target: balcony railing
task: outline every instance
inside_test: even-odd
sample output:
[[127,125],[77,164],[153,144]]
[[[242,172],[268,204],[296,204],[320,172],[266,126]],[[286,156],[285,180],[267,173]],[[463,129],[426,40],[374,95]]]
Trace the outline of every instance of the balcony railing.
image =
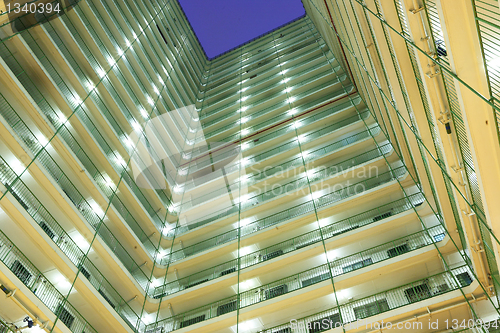
[[[0,112],[17,134],[25,143],[35,156],[38,155],[38,159],[75,205],[85,211],[84,215],[93,226],[97,223],[98,219],[97,215],[93,214],[93,210],[91,206],[81,194],[73,183],[55,161],[47,150],[39,143],[37,138],[3,96],[0,96]],[[85,167],[87,171],[101,189],[108,199],[112,194],[114,190],[109,186],[107,181],[86,153],[67,127],[64,125],[59,131],[60,137],[67,143],[69,148],[73,151]],[[128,210],[119,197],[115,195],[113,201],[113,205],[121,215],[124,220],[134,231],[151,255],[153,255],[156,248],[149,239],[147,234],[143,231],[134,217]],[[27,73],[19,72],[19,79],[30,84],[26,84],[25,88],[35,96],[39,95],[29,78],[24,77]],[[38,101],[38,104],[50,108],[44,99]],[[63,124],[55,122],[54,127]],[[7,57],[12,60],[12,56]]]
[[[20,137],[32,151],[34,155],[38,156],[38,160],[46,169],[52,177],[61,187],[71,201],[93,228],[97,228],[100,218],[94,211],[92,207],[82,195],[64,172],[58,166],[50,154],[43,147],[38,141],[36,137],[4,98],[0,94],[0,112],[5,118],[15,131],[21,135]],[[106,225],[102,224],[99,230],[99,234],[103,237],[105,242],[124,264],[127,267],[138,266],[119,242],[110,231]],[[32,197],[37,206],[43,206],[22,182],[20,179],[13,183],[17,176],[3,160],[4,167],[1,171],[2,177],[6,178],[4,183],[14,187],[14,191],[21,197],[26,196],[29,204]],[[142,234],[141,240],[147,249],[153,254],[155,249],[146,234]],[[51,224],[50,227],[57,230],[65,230],[52,218],[44,222]],[[134,270],[135,275],[141,285],[144,283],[144,278],[136,276],[141,270]],[[133,215],[124,215],[124,217],[134,231],[132,220],[127,219]],[[68,135],[72,137],[70,132],[65,129],[60,131],[61,136]],[[114,203],[119,207],[118,203],[118,199],[115,195]],[[112,193],[109,187],[105,193]],[[33,218],[40,224],[40,218]],[[48,211],[44,207],[44,211]]]
[[[238,271],[303,248],[322,241],[321,230],[316,230],[295,237],[266,248],[240,257],[240,260],[235,259],[188,276],[155,288],[151,296],[156,299],[161,298],[225,276]],[[445,239],[445,229],[439,225],[425,230],[421,231],[348,256],[331,262],[331,276],[337,276],[403,254]],[[408,205],[406,199],[401,199],[391,203],[363,213],[372,215],[372,221],[377,222],[392,216],[392,212],[398,212],[401,208],[412,209],[414,205]]]
[[[238,89],[244,84],[245,88],[251,89],[267,82],[272,79],[281,78],[280,67],[277,62],[275,50],[269,49],[267,59],[259,61],[259,59],[252,60],[252,63],[246,63],[230,76],[221,77],[220,82],[216,82],[217,86],[227,85],[226,87],[215,92],[205,93],[204,98],[204,102],[208,100],[211,103],[206,105],[204,103],[203,107],[209,107],[221,101],[229,96],[234,96],[235,88]],[[310,34],[310,42],[303,44],[309,36],[301,36],[301,46],[297,46],[290,50],[286,57],[290,58],[286,63],[293,62],[296,64],[285,66],[288,71],[294,70],[304,65],[312,63],[317,59],[324,58],[322,53],[319,49],[307,47],[316,44],[315,38]],[[257,74],[257,78],[245,82],[241,82],[240,71],[246,71],[248,68],[250,75]],[[271,67],[263,68],[274,61],[275,65]],[[202,120],[211,115],[210,112],[207,116],[203,115]],[[253,68],[248,66],[254,65]],[[268,60],[271,57],[275,58]],[[312,65],[316,68],[317,65]],[[314,70],[311,67],[310,71]],[[233,91],[232,93],[228,91]]]
[[[341,148],[370,137],[370,133],[375,136],[380,133],[380,129],[378,126],[345,138],[323,147],[312,151],[305,155],[291,159],[281,164],[252,175],[248,178],[251,182],[252,178],[256,182],[298,166],[302,166],[305,161],[306,163],[331,153]],[[238,204],[229,210],[223,210],[222,212],[213,214],[200,219],[191,221],[189,225],[185,226],[180,226],[175,229],[170,230],[166,237],[173,237],[174,235],[180,235],[200,226],[207,224],[234,213],[238,212]],[[211,176],[204,177],[199,181],[209,181]],[[227,173],[236,171],[238,169],[228,168]],[[238,166],[233,167],[237,168]]]
[[[295,85],[291,86],[291,88],[295,89],[311,84],[320,79],[331,75],[331,69],[329,68],[324,71],[313,76],[296,83]],[[262,93],[267,92],[275,88],[280,88],[281,93],[284,94],[285,93],[281,88],[283,87],[283,83],[280,81],[264,86],[258,90],[253,91],[249,94],[244,95],[247,98],[253,98]],[[209,121],[201,122],[204,130],[211,126],[221,122],[238,114],[237,112],[230,112],[228,113]],[[292,79],[302,76],[307,73],[300,72],[295,75],[290,78]],[[313,70],[323,66],[327,66],[323,63],[319,64],[314,66],[310,69]],[[235,96],[234,95],[233,95],[227,98],[234,98],[229,105],[233,105],[238,102],[234,100]],[[252,113],[247,116],[251,120],[255,119],[254,113]],[[328,82],[333,84],[337,81],[340,82],[340,79],[336,79]],[[340,65],[337,69],[335,70],[340,70]],[[239,98],[239,93],[236,97]]]
[[293,32],[291,30],[288,34],[289,38],[283,43],[276,44],[271,47],[264,44],[256,47],[262,52],[257,51],[254,55],[240,62],[233,64],[225,64],[222,69],[212,66],[209,79],[207,86],[206,91],[209,92],[223,85],[234,83],[237,79],[239,81],[242,75],[250,76],[254,74],[262,74],[266,69],[271,70],[275,68],[267,68],[263,70],[259,70],[259,62],[263,66],[274,63],[277,67],[278,63],[276,60],[277,56],[286,52],[286,56],[290,56],[296,58],[298,53],[300,54],[303,49],[307,49],[316,42],[317,37],[317,33],[311,33],[311,30],[303,31],[302,27]]
[[[277,165],[265,169],[265,172],[259,172],[251,174],[246,174],[243,176],[245,179],[245,183],[254,183],[268,177],[270,177],[274,174],[285,171],[290,168],[296,167],[298,165],[302,165],[303,162],[302,157],[297,157]],[[335,147],[335,144],[359,141],[363,139],[363,134],[369,135],[368,131],[364,131],[330,144]],[[197,186],[193,180],[183,185],[183,191],[187,192],[193,189]],[[206,182],[214,180],[214,174],[209,174],[196,179],[197,181]],[[235,166],[230,166],[225,169],[226,173],[229,173],[239,171],[239,165],[233,165]],[[271,133],[265,136],[263,142],[268,141],[276,137],[275,133]],[[376,128],[371,128],[372,134],[376,136],[380,131]],[[302,143],[307,138],[301,138]],[[285,134],[280,130],[277,131],[281,134]],[[231,186],[234,186],[238,182],[231,184]],[[311,161],[311,159],[307,159],[306,155],[306,161]],[[354,139],[354,141],[345,139]],[[306,121],[303,125],[307,125]],[[327,144],[326,148],[328,148]]]
[[[118,313],[127,323],[132,329],[140,317],[132,309],[104,276],[96,267],[79,247],[60,225],[52,215],[24,183],[20,178],[11,188],[11,193],[14,197],[45,233],[59,248],[75,266],[79,268],[82,275],[86,277],[92,285]],[[114,251],[118,250],[122,254],[121,258],[130,258],[122,262],[139,284],[145,289],[149,281],[147,277],[121,245],[116,244]],[[5,184],[9,188],[9,184],[15,179],[16,175],[0,156],[0,182]]]
[[[468,286],[472,283],[473,278],[467,266],[463,266],[438,274],[380,293],[341,305],[340,309],[341,317],[337,308],[329,310],[296,321],[304,325],[304,330],[308,323],[319,328],[313,332],[320,332],[326,330],[319,325],[313,324],[319,321],[320,325],[324,318],[331,319],[333,324],[346,325],[360,319],[364,319],[399,307],[414,303]],[[147,330],[162,327],[164,332],[169,332],[220,316],[227,313],[268,300],[331,278],[328,266],[324,265],[260,287],[249,290],[232,297],[209,304],[191,311],[170,317],[147,326]],[[273,330],[266,330],[265,332],[276,332],[274,327]]]
[[[255,47],[259,49],[256,53],[242,61],[235,59],[227,63],[222,66],[218,66],[213,63],[212,72],[217,73],[214,77],[210,77],[210,83],[220,85],[220,80],[226,78],[232,74],[238,77],[241,70],[245,71],[250,70],[257,64],[279,54],[286,53],[287,56],[294,53],[294,51],[299,50],[312,44],[309,40],[313,39],[314,43],[318,32],[313,32],[309,29],[304,31],[305,25],[293,27],[286,32],[288,38],[281,43],[275,45],[277,47],[267,48],[265,44],[256,45]],[[209,91],[214,88],[209,85],[208,90]],[[225,84],[227,81],[223,81]],[[269,40],[268,43],[272,41]],[[270,59],[274,60],[275,58]]]
[[[305,121],[304,125],[310,124],[308,119],[312,116],[302,118],[300,113],[320,107],[330,100],[345,97],[350,91],[336,91],[321,97],[315,98],[313,101],[299,105],[293,108],[294,112],[298,121],[299,117],[301,121]],[[260,130],[290,118],[289,113],[282,113],[273,117],[246,128],[249,134],[254,133]],[[285,100],[251,114],[256,117],[266,114],[280,107],[287,106],[288,104]],[[236,141],[245,136],[239,131],[224,138],[218,139],[219,142],[227,142]],[[209,133],[205,133],[205,138],[210,138],[234,126],[230,124]],[[361,100],[358,96],[353,96],[350,101],[354,105],[358,105]],[[331,109],[332,113],[340,111],[337,106]],[[350,85],[350,89],[353,89],[352,85]],[[323,115],[324,118],[327,115]]]
[[[114,130],[118,139],[122,142],[123,146],[128,147],[128,133],[122,129],[113,114],[103,101],[97,89],[89,90],[89,97],[90,97]],[[55,45],[73,68],[82,85],[86,87],[85,83],[92,82],[84,73],[70,51],[66,46],[57,36],[57,32],[49,25],[46,29],[48,34],[51,35],[54,40]],[[124,170],[126,176],[124,179],[126,183],[139,200],[151,218],[156,227],[160,229],[162,228],[161,218],[157,217],[156,211],[142,192],[128,172]],[[87,45],[77,31],[73,24],[68,17],[62,16],[67,28],[77,42],[83,54],[96,72],[97,77],[103,70]],[[101,82],[108,92],[131,127],[135,129],[134,124],[136,120],[127,107],[108,77],[105,76],[101,78]],[[138,98],[135,94],[129,83],[117,66],[113,66],[113,71],[126,91],[129,97],[133,99],[138,110],[142,107]],[[96,140],[108,157],[109,162],[119,174],[122,172],[122,165],[116,163],[116,157],[109,156],[109,152],[111,148],[108,143],[104,143],[100,140]],[[86,112],[76,112],[80,120],[90,129],[97,133],[94,125],[89,122]],[[156,192],[164,203],[168,203],[169,199],[160,191]],[[57,72],[53,69],[52,75],[57,76]],[[75,8],[76,13],[80,12],[81,8]],[[143,93],[148,94],[143,86]],[[85,20],[83,13],[80,19]],[[93,134],[95,139],[97,134]],[[107,54],[108,59],[111,56]],[[153,150],[151,153],[156,154]]]
[[[232,241],[239,237],[243,237],[257,232],[261,230],[297,217],[311,213],[316,209],[325,207],[339,201],[364,192],[381,185],[405,176],[407,172],[405,167],[400,167],[395,169],[361,181],[333,192],[324,195],[318,198],[311,200],[271,215],[253,222],[243,227],[237,228],[200,242],[168,254],[160,259],[159,264],[164,265],[177,261]],[[327,232],[331,234],[340,232],[345,226],[337,226]]]
[[[298,94],[293,95],[295,103],[299,103],[301,99],[312,95],[323,89],[330,88],[343,81],[347,78],[346,74],[339,77],[339,78],[322,83],[319,84],[310,89]],[[276,98],[281,97],[281,102],[279,102],[275,105],[288,105],[287,99],[287,95],[282,91],[278,91],[269,95],[264,98],[258,100],[251,104],[244,104],[248,109],[256,107],[269,101]],[[218,112],[234,106],[236,102],[229,102],[229,103],[220,107],[216,109]],[[236,123],[226,125],[225,129],[226,128],[235,126]]]
[[[311,184],[323,181],[334,176],[354,169],[365,163],[369,163],[378,158],[384,155],[389,155],[393,150],[392,145],[388,143],[378,148],[373,149],[325,168],[309,172],[305,175],[297,178],[291,181],[273,186],[272,189],[258,194],[251,194],[245,198],[245,202],[241,202],[239,210],[242,211],[258,204],[261,204],[282,195],[290,193]],[[218,198],[219,196],[227,194],[228,187],[223,187],[190,200],[181,205],[181,210],[185,211],[191,207],[204,204],[210,203],[210,200]],[[252,185],[252,177],[245,178],[244,182],[236,182],[230,185],[231,190],[237,191],[240,186],[248,187]]]
[[[280,143],[257,154],[249,156],[244,158],[244,166],[248,167],[253,164],[261,162],[273,156],[289,151],[303,143],[310,142],[323,136],[334,134],[335,131],[348,127],[365,119],[366,120],[370,115],[370,111],[364,111],[358,115],[358,114],[339,121],[319,129],[288,140],[284,143]],[[188,169],[188,173],[193,173],[212,166],[213,161],[206,159],[204,159],[197,163],[193,162]],[[218,159],[229,158],[235,154],[235,149],[233,149],[217,156]],[[297,127],[300,126],[300,119],[292,125]],[[337,142],[333,142],[326,146],[335,144]],[[225,173],[229,172],[227,169]],[[234,169],[237,166],[233,166]]]
[[7,237],[1,230],[0,233],[0,261],[39,299],[50,311],[59,316],[59,320],[66,325],[71,332],[76,333],[91,332],[98,333],[74,307],[68,302],[63,303],[65,296],[58,291],[55,287]]
[[[290,62],[298,62],[293,65],[287,67],[287,71],[293,70],[312,63],[313,65],[307,68],[308,71],[312,71],[319,68],[325,64],[314,64],[316,60],[323,58],[323,54],[317,50],[309,50],[307,49],[299,53],[292,55]],[[258,80],[259,76],[248,83],[244,82],[244,87],[247,89],[251,89],[269,81],[273,79],[280,79],[282,75],[277,68],[273,68],[269,69],[265,69],[260,72],[262,74]],[[226,96],[232,96],[241,88],[240,84],[236,85],[232,84],[225,87],[225,88],[210,94],[205,93],[204,100],[211,99],[219,95]],[[276,70],[278,70],[275,74],[268,73]],[[299,78],[295,75],[292,75],[292,79]],[[226,80],[225,84],[232,82]]]
[[14,333],[14,330],[11,329],[9,325],[4,322],[4,321],[0,319],[0,333]]
[[[285,332],[292,332],[299,333],[322,332],[332,328],[344,326],[347,331],[351,327],[356,329],[356,325],[365,325],[363,321],[359,321],[385,312],[441,295],[469,286],[473,281],[473,276],[470,271],[468,266],[462,266],[442,273],[430,276],[374,295],[340,305],[340,308],[334,308],[303,318],[297,320],[293,325],[289,323],[261,331],[262,333]],[[323,321],[329,325],[322,326]]]

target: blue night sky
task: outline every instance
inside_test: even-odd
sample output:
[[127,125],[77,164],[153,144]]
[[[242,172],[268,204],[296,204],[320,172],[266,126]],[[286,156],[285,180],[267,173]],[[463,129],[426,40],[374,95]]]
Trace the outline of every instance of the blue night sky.
[[212,58],[224,52],[240,45],[252,39],[291,21],[303,15],[305,11],[301,0],[178,0],[182,7],[188,19],[208,57]]

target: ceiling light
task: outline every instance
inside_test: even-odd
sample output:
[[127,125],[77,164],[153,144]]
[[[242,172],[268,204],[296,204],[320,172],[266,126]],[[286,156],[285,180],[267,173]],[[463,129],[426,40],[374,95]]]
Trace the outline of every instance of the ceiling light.
[[322,196],[322,192],[321,191],[317,191],[312,193],[311,192],[310,198],[311,196],[311,200],[315,200]]
[[126,167],[127,163],[125,161],[119,154],[115,152],[115,155],[117,155],[115,158],[116,162],[123,167]]
[[250,174],[246,174],[239,178],[239,181],[244,183],[244,182],[248,181],[251,175]]
[[108,63],[109,63],[112,68],[116,63],[114,59],[110,57],[108,57]]
[[96,87],[95,86],[92,81],[88,80],[86,83],[86,85],[89,90],[92,90]]
[[243,227],[248,225],[254,221],[254,218],[252,217],[248,217],[250,218],[241,219],[239,222],[239,226],[242,227]]
[[69,234],[70,237],[79,248],[84,252],[88,251],[90,245],[86,239],[77,231],[74,231]]
[[42,146],[46,146],[49,142],[47,138],[44,135],[40,134],[39,134],[35,137],[37,137],[38,141]]
[[123,139],[124,143],[130,148],[134,148],[132,147],[134,146],[132,141],[128,136],[124,136]]
[[101,218],[104,216],[104,212],[100,206],[94,201],[96,200],[90,199],[88,202],[92,209],[96,214],[97,215]]
[[258,249],[256,245],[251,245],[249,246],[243,247],[238,250],[234,251],[233,255],[236,257],[238,256],[238,252],[239,252],[239,256],[242,257],[249,254],[257,251]]
[[97,75],[101,78],[104,78],[102,77],[106,76],[106,72],[102,69],[101,68],[97,68],[96,71]]
[[140,132],[142,131],[142,127],[141,126],[137,121],[133,120],[132,121],[132,126],[135,131]]
[[327,252],[327,257],[329,261],[333,261],[339,257],[338,254],[338,250],[332,250]]
[[183,186],[177,185],[173,188],[174,193],[178,193],[177,194],[182,192],[183,190]]
[[148,325],[154,322],[155,320],[155,315],[154,313],[152,314],[145,313],[141,318],[144,323],[144,324]]
[[109,176],[103,176],[105,185],[110,186],[108,187],[114,188],[115,186],[114,182],[113,182]]
[[170,232],[174,229],[172,226],[168,225],[164,227],[162,231],[163,236],[166,237],[168,236]]
[[65,123],[68,121],[68,120],[63,113],[59,112],[58,115],[58,119],[59,117],[60,122]]
[[75,94],[73,97],[74,104],[75,102],[78,105],[82,104],[83,102],[81,98],[77,95]]
[[487,60],[487,65],[491,67],[496,67],[494,68],[499,69],[500,67],[500,57],[496,57],[492,59],[488,61]]
[[241,322],[238,324],[231,327],[231,330],[235,333],[247,333],[260,331],[262,329],[263,325],[260,319],[259,318],[255,318],[255,319],[248,320]]
[[325,219],[322,219],[318,221],[319,223],[319,225],[321,228],[326,226],[330,224],[332,222],[327,218],[323,218]]

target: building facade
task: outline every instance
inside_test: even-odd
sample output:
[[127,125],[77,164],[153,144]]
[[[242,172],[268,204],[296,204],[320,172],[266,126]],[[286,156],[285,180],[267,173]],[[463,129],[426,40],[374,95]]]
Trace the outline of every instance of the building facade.
[[[307,15],[214,58],[208,60],[179,4],[174,0],[74,0],[5,3],[0,18],[0,286],[0,331],[10,332],[267,332],[486,332],[498,329],[499,246],[500,150],[498,121],[500,52],[500,8],[497,0],[328,0],[302,0]],[[43,9],[33,14],[31,4]]]

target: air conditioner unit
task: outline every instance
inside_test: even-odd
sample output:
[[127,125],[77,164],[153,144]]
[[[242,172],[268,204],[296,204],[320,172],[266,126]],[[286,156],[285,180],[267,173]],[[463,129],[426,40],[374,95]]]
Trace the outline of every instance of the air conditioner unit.
[[60,304],[59,304],[55,312],[56,315],[59,316],[60,321],[63,322],[71,331],[71,326],[74,321],[75,318],[74,317],[69,311]]
[[340,319],[340,313],[336,313],[313,321],[312,321],[307,324],[307,327],[309,327],[309,333],[313,333],[320,332],[324,331],[324,325],[326,324],[330,328],[339,327],[342,323]]
[[101,296],[105,299],[112,308],[115,308],[115,305],[111,299],[111,297],[106,294],[104,290],[100,289],[98,291]]
[[263,261],[269,260],[273,258],[277,257],[283,254],[283,250],[279,250],[272,252],[265,255],[262,258]]
[[180,328],[182,328],[201,322],[205,320],[206,316],[207,315],[203,314],[192,318],[190,319],[185,320],[180,323]]
[[282,295],[288,292],[288,286],[285,284],[284,284],[271,288],[267,289],[265,292],[265,298],[266,300],[272,298]]
[[29,283],[32,277],[32,275],[28,270],[20,261],[16,260],[12,263],[11,268],[12,272],[26,285],[29,285]]
[[56,235],[47,223],[43,221],[41,221],[39,225],[44,232],[45,232],[53,241]]
[[164,331],[163,327],[157,327],[153,329],[146,330],[144,333],[163,333]]
[[217,316],[223,315],[223,314],[231,312],[236,310],[237,306],[237,302],[238,301],[234,300],[230,302],[219,306],[217,308]]
[[236,267],[232,267],[232,268],[225,270],[220,273],[220,276],[222,276],[230,274],[236,271]]

